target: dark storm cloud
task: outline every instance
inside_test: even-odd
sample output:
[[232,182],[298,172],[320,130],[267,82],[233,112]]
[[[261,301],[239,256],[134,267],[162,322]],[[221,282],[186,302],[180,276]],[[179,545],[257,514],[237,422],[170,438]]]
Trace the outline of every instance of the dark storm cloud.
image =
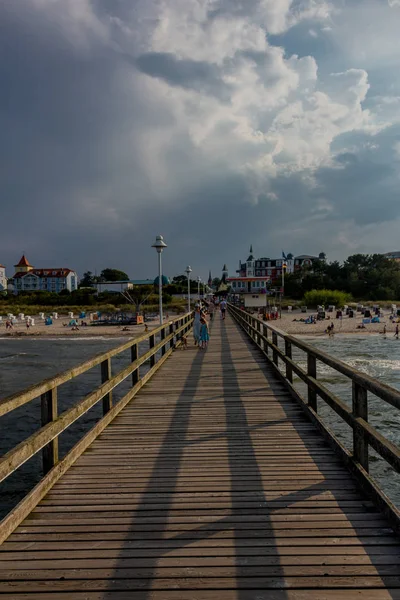
[[140,56],[136,59],[136,64],[141,71],[150,76],[163,79],[171,85],[193,90],[204,93],[208,95],[214,95],[225,102],[229,101],[231,94],[231,88],[222,81],[220,69],[215,65],[210,64],[206,62],[177,59],[173,54],[157,53],[148,53]]
[[[337,156],[329,166],[300,169],[297,163],[286,165],[286,153],[274,156],[272,169],[266,158],[290,130],[288,146],[299,147],[298,156],[319,153],[312,145],[314,122],[318,138],[324,135],[324,118],[328,121],[337,106],[330,104],[320,118],[308,96],[300,98],[292,117],[277,124],[278,111],[285,108],[288,70],[294,65],[275,63],[275,55],[262,46],[263,34],[253,43],[254,31],[241,30],[240,22],[229,30],[231,18],[252,19],[261,6],[259,0],[249,2],[221,1],[207,22],[197,26],[205,37],[202,45],[188,38],[175,50],[173,35],[154,44],[151,35],[163,3],[98,0],[94,2],[32,0],[28,3],[6,0],[0,4],[0,215],[3,226],[0,241],[0,263],[14,264],[24,249],[35,266],[68,266],[82,270],[116,266],[138,277],[153,276],[157,261],[151,245],[156,234],[163,233],[169,245],[164,260],[169,275],[184,271],[187,261],[203,277],[210,267],[217,276],[226,261],[232,272],[252,242],[260,254],[279,255],[281,248],[300,253],[326,250],[342,258],[347,249],[334,237],[348,220],[358,227],[400,219],[398,196],[398,157],[392,148],[400,138],[396,126],[388,127],[375,136],[350,132],[336,138],[331,146]],[[285,34],[289,51],[305,56],[296,27],[290,44],[290,32]],[[290,73],[291,99],[295,104],[297,72]],[[373,93],[385,95],[387,82],[380,81]],[[395,240],[381,237],[381,246],[395,246]],[[344,64],[341,56],[337,71],[358,65]],[[282,94],[272,103],[272,86]],[[179,8],[165,24],[179,17]],[[310,121],[304,120],[305,109],[310,110]],[[306,94],[312,94],[312,84],[306,84]],[[230,17],[221,25],[221,16]]]

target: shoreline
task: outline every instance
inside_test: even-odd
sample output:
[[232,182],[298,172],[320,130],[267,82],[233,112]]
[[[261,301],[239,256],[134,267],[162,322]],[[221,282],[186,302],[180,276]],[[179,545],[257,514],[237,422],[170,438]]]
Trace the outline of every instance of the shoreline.
[[[67,325],[71,319],[64,317],[54,320],[52,325],[45,325],[44,321],[35,316],[35,324],[27,330],[25,322],[19,322],[14,325],[12,330],[7,330],[4,321],[0,326],[0,339],[11,339],[44,338],[50,339],[65,338],[94,338],[98,337],[117,338],[135,338],[145,333],[145,324],[126,326],[127,330],[123,331],[123,326],[119,325],[96,325],[78,326],[78,330],[74,330]],[[159,326],[159,321],[157,319],[147,322],[149,332]],[[164,321],[167,322],[176,316],[172,316]]]
[[269,321],[265,321],[265,323],[282,331],[289,335],[293,335],[305,337],[330,337],[326,330],[330,324],[334,324],[333,337],[340,336],[352,336],[356,335],[363,336],[373,335],[378,336],[383,334],[384,327],[386,326],[386,334],[387,338],[395,336],[396,323],[389,320],[390,313],[389,312],[380,318],[380,322],[365,324],[364,328],[358,328],[362,324],[363,316],[357,313],[352,319],[345,315],[342,319],[337,319],[332,312],[331,317],[322,321],[318,321],[313,324],[305,323],[297,319],[306,317],[316,313],[311,311],[307,313],[282,313],[282,317],[276,320]]

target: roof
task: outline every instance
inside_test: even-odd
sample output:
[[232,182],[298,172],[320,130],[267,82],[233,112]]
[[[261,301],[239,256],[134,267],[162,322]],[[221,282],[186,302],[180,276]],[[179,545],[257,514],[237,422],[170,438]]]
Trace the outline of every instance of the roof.
[[17,279],[32,275],[39,277],[63,278],[68,276],[69,273],[75,273],[71,269],[65,268],[49,268],[45,269],[33,269],[28,272],[22,272],[16,273],[13,277],[13,279]]
[[311,255],[298,255],[300,256],[296,256],[293,258],[298,259],[318,259],[318,257]]
[[129,280],[129,284],[130,283],[134,285],[154,285],[154,280],[152,279],[147,279],[143,280],[137,279],[139,280]]
[[4,265],[0,264],[0,268],[6,268]]
[[264,276],[244,277],[230,277],[226,279],[227,282],[234,281],[246,281],[244,282],[253,281],[265,281],[271,278],[269,277],[271,276]]
[[32,267],[32,266],[23,254],[18,264],[13,266],[17,267]]

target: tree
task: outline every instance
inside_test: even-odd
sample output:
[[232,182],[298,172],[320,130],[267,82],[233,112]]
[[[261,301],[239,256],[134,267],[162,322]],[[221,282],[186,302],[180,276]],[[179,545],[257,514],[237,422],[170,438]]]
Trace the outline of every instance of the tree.
[[108,268],[106,268],[101,271],[100,276],[100,277],[103,281],[107,281],[111,282],[116,281],[125,281],[129,280],[129,276],[124,272],[120,270],[116,269]]
[[179,275],[172,278],[172,284],[179,285],[186,285],[187,287],[187,276],[185,275]]
[[217,277],[215,277],[212,281],[212,286],[217,289],[219,288],[217,287],[219,287],[221,283],[221,279]]
[[79,287],[92,287],[96,281],[95,277],[91,271],[86,271],[88,272],[85,272],[82,279],[81,279],[79,283]]

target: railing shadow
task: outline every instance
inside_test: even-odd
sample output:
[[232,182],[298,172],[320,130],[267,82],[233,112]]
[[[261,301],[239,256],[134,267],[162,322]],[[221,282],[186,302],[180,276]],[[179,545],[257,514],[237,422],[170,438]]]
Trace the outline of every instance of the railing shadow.
[[[338,537],[354,534],[358,542],[359,554],[365,554],[376,571],[376,576],[381,578],[383,585],[388,579],[388,569],[385,563],[385,551],[389,557],[388,563],[393,569],[393,574],[396,574],[396,569],[400,569],[400,539],[387,522],[383,515],[364,494],[357,482],[351,475],[329,444],[315,428],[316,436],[320,439],[330,458],[328,462],[316,449],[315,442],[302,432],[300,428],[301,422],[307,425],[311,423],[304,412],[302,420],[294,419],[291,423],[303,445],[304,449],[308,452],[319,472],[324,478],[324,483],[308,486],[301,489],[301,500],[315,497],[318,502],[318,496],[325,492],[329,492],[338,509],[340,509],[350,525],[352,529],[341,529],[336,526],[338,533]],[[342,477],[342,484],[338,483],[333,489],[329,483],[329,478],[332,467],[336,464],[348,477],[347,483]],[[244,343],[250,348],[253,355],[265,358],[260,349],[256,347],[247,334],[237,325]],[[343,496],[343,492],[347,492],[354,488],[354,497],[358,499],[359,508],[349,506],[347,500]],[[269,385],[272,380],[279,381],[272,368],[267,367],[261,371]],[[288,505],[299,501],[298,491],[284,496]],[[368,516],[375,515],[377,520],[383,522],[379,528],[368,527],[369,521]],[[388,598],[395,598],[388,587],[386,590]],[[349,481],[352,488],[346,486]],[[398,541],[398,546],[392,543]],[[331,527],[335,527],[334,520]],[[365,521],[361,520],[365,515]],[[294,399],[293,404],[297,405]],[[321,514],[321,519],[325,515]]]

